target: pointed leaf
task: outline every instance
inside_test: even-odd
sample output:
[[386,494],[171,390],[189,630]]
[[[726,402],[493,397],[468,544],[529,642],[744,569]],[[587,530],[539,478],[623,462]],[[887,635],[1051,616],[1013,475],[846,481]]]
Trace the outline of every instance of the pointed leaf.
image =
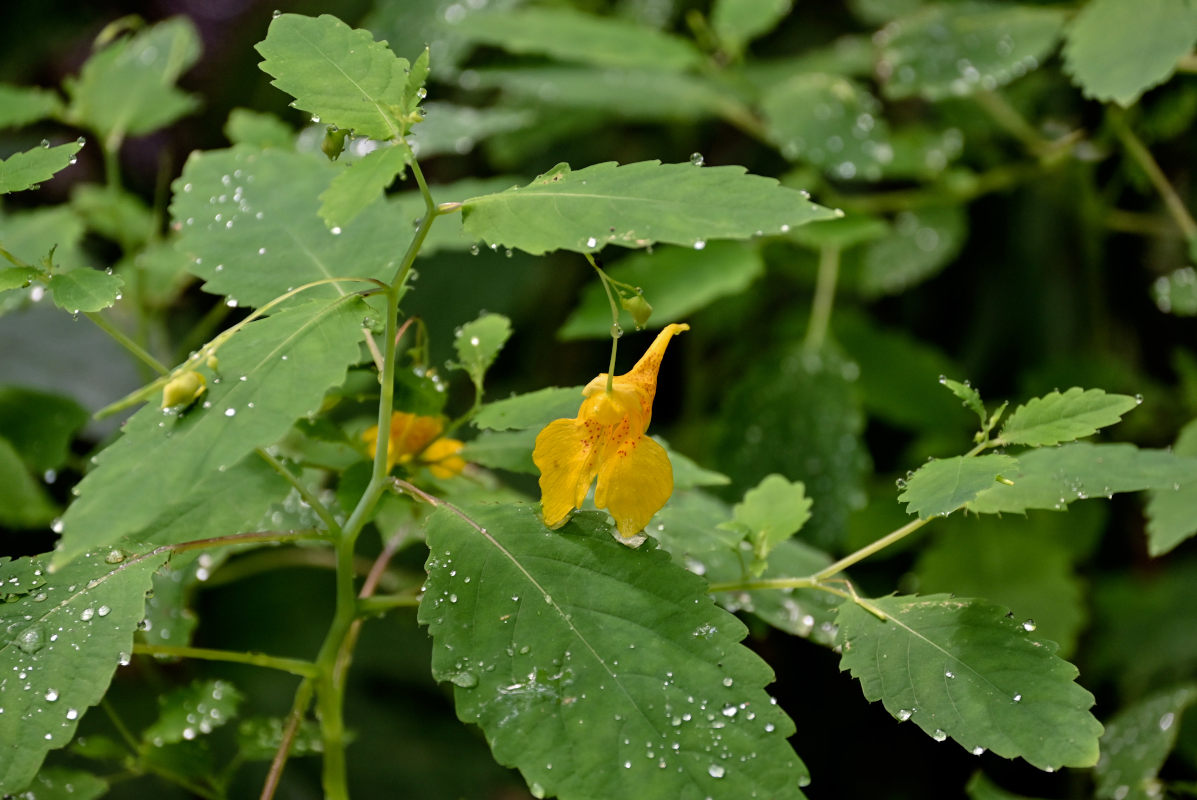
[[455,335],[454,344],[460,366],[468,373],[473,383],[481,390],[485,373],[493,363],[512,332],[510,320],[503,315],[486,313],[460,327]]
[[988,415],[978,391],[967,381],[962,383],[941,376],[939,382],[962,401],[963,405],[978,415],[982,427],[988,422]]
[[317,120],[375,139],[383,140],[400,137],[409,124],[403,116],[414,107],[407,85],[409,62],[391,52],[385,42],[376,42],[370,32],[351,28],[339,19],[327,14],[315,17],[283,13],[271,22],[266,39],[254,46],[264,58],[259,67],[276,79],[271,84],[295,98],[293,106],[317,116]]
[[160,747],[164,744],[196,739],[199,735],[205,735],[228,722],[235,716],[243,696],[232,684],[222,680],[196,681],[189,685],[159,696],[159,718],[142,733],[143,742],[154,747]]
[[1092,766],[1098,759],[1098,738],[1103,728],[1089,711],[1095,698],[1075,682],[1077,668],[1054,655],[1055,643],[1038,639],[1031,626],[1007,617],[1003,607],[980,600],[933,595],[879,598],[867,601],[886,615],[885,621],[851,601],[840,606],[838,643],[842,648],[841,669],[848,670],[861,682],[866,699],[881,702],[899,720],[910,719],[937,741],[950,737],[971,752],[989,750],[1005,758],[1021,757],[1039,769]]
[[1171,489],[1175,484],[1197,480],[1197,457],[1183,457],[1167,451],[1142,449],[1126,444],[1096,444],[1077,442],[1050,448],[1037,449],[1020,454],[1016,468],[1002,473],[1004,477],[1014,482],[1013,486],[996,484],[978,494],[966,507],[976,513],[1022,513],[1029,509],[1060,510],[1073,501],[1093,497],[1107,497],[1115,493],[1140,491],[1148,489]]
[[[361,212],[342,233],[328,229],[318,216],[319,198],[342,168],[326,160],[276,149],[261,151],[240,147],[229,150],[192,154],[175,184],[171,211],[175,227],[181,230],[177,247],[192,258],[191,272],[205,280],[205,291],[229,296],[235,303],[259,306],[304,283],[335,277],[370,277],[390,281],[412,235],[412,227],[397,222],[385,203],[375,204]],[[300,298],[343,296],[366,286],[347,282],[312,288]]]
[[364,157],[351,164],[334,177],[328,188],[320,195],[321,205],[319,213],[327,225],[334,230],[347,225],[365,208],[380,197],[396,178],[402,176],[411,157],[411,151],[405,146],[384,146],[373,150]]
[[[662,247],[651,253],[632,253],[607,270],[611,278],[642,288],[646,299],[654,308],[646,328],[654,329],[682,319],[722,297],[739,294],[764,273],[765,266],[759,248],[740,242],[711,242],[703,249]],[[558,333],[562,339],[609,336],[611,323],[610,307],[600,282],[596,280],[588,284],[578,307]],[[630,316],[624,313],[623,318],[627,328],[634,326]]]
[[806,496],[804,485],[800,482],[791,482],[779,474],[772,474],[767,476],[754,488],[745,493],[742,502],[733,507],[733,523],[741,527],[749,533],[751,541],[758,543],[755,549],[758,557],[764,557],[775,547],[801,529],[811,515],[812,500]]
[[1123,414],[1137,406],[1139,402],[1136,398],[1124,395],[1109,395],[1099,389],[1083,390],[1079,387],[1072,387],[1062,394],[1057,390],[1019,406],[1007,419],[1001,430],[1000,437],[1005,444],[1036,446],[1054,445],[1092,435],[1101,428],[1117,423]]
[[772,30],[791,10],[793,0],[719,0],[714,4],[711,14],[711,24],[720,42],[734,53],[740,52],[748,42]]
[[1105,101],[1113,101],[1125,107],[1134,103],[1144,91],[1167,80],[1174,72],[1180,58],[1190,52],[1197,43],[1197,8],[1184,0],[1161,0],[1142,6],[1114,0],[1093,0],[1081,8],[1069,27],[1064,52],[1064,67],[1086,96]]
[[545,55],[559,60],[580,62],[613,67],[642,67],[666,72],[686,70],[703,62],[702,53],[686,39],[613,17],[601,17],[567,8],[527,8],[510,11],[467,14],[453,28],[475,42],[501,47],[511,53]]
[[195,98],[180,91],[174,84],[199,58],[201,50],[200,38],[192,22],[185,17],[179,16],[151,26],[136,34],[114,42],[88,59],[78,77],[63,82],[71,103],[66,113],[72,122],[95,131],[110,141],[118,142],[125,137],[146,134],[163,127],[193,109],[196,104]]
[[1183,267],[1156,279],[1152,286],[1152,294],[1157,306],[1161,311],[1179,316],[1197,316],[1197,271],[1192,267]]
[[166,415],[154,404],[143,408],[126,423],[122,437],[95,457],[97,465],[78,485],[78,497],[63,516],[63,528],[54,563],[63,565],[83,551],[113,543],[144,528],[175,505],[186,502],[211,474],[229,469],[255,449],[277,442],[297,418],[318,410],[326,390],[344,381],[346,367],[358,360],[362,320],[369,308],[353,297],[328,303],[306,304],[254,322],[218,349],[222,380],[210,376],[203,402],[177,415]]
[[469,233],[500,246],[518,248],[535,255],[558,249],[593,253],[609,243],[630,247],[645,247],[658,241],[703,249],[708,239],[746,239],[756,235],[778,233],[812,220],[833,217],[833,212],[808,201],[802,192],[780,186],[775,180],[746,174],[743,167],[699,167],[689,164],[666,164],[650,161],[621,166],[608,162],[573,171],[564,163],[525,186],[467,200],[463,208],[463,225]]
[[498,431],[540,428],[555,419],[576,416],[583,399],[582,386],[574,387],[551,387],[497,401],[493,401],[484,405],[471,421],[478,428]]
[[0,84],[0,129],[27,125],[61,113],[62,103],[56,92],[34,87],[18,86],[7,84]]
[[518,767],[534,792],[566,799],[604,796],[800,798],[807,772],[784,739],[794,726],[762,689],[773,677],[764,662],[738,643],[747,629],[707,598],[704,584],[646,545],[637,551],[616,542],[599,516],[583,513],[559,532],[547,531],[534,507],[493,506],[468,509],[471,522],[443,508],[428,523],[429,577],[419,616],[434,638],[433,674],[452,683],[459,718],[482,726],[498,762]]
[[933,101],[1001,87],[1039,66],[1055,47],[1066,14],[1063,10],[1025,5],[970,2],[926,6],[921,11],[882,29],[874,40],[880,49],[877,73],[883,77],[885,94],[895,99],[917,95]]
[[75,154],[84,146],[79,141],[51,147],[36,147],[26,151],[16,153],[5,159],[0,159],[0,195],[29,189],[51,178],[57,173],[75,163]]
[[47,751],[64,746],[73,736],[80,717],[103,697],[119,663],[127,662],[153,571],[165,561],[166,554],[107,560],[103,553],[86,554],[54,573],[49,573],[44,558],[23,559],[0,565],[0,584],[10,593],[14,588],[12,577],[32,567],[37,582],[20,599],[0,604],[0,624],[7,638],[0,643],[0,750],[0,792],[7,793],[23,789],[35,775]]
[[55,272],[47,282],[47,288],[51,291],[54,304],[72,314],[82,312],[94,312],[112,306],[119,298],[124,282],[121,277],[104,271],[84,268]]
[[[1146,509],[1147,518],[1148,550],[1152,556],[1158,556],[1168,552],[1197,532],[1197,514],[1193,513],[1197,505],[1197,474],[1184,481],[1175,481],[1172,486],[1153,491]],[[1171,450],[1175,455],[1185,457],[1197,457],[1197,421],[1192,421],[1182,430]]]
[[1122,710],[1107,722],[1106,732],[1101,740],[1102,754],[1095,771],[1097,779],[1096,798],[1116,800],[1146,800],[1160,796],[1159,783],[1156,776],[1175,745],[1180,727],[1180,718],[1185,709],[1197,701],[1197,686],[1191,684],[1155,693]]
[[958,456],[934,460],[921,467],[907,480],[905,488],[898,499],[907,504],[907,513],[917,513],[921,519],[946,515],[960,508],[994,485],[998,476],[1008,477],[1017,467],[1019,462],[1012,457],[992,454],[973,457]]

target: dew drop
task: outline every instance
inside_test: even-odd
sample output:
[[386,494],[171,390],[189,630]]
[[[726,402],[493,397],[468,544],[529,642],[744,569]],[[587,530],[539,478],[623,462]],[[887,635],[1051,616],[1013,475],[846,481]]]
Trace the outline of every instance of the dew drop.
[[689,163],[694,166],[698,166],[699,167],[704,166],[705,160],[703,155],[699,152],[695,152],[691,154],[689,159]]
[[1028,619],[1022,623],[1022,628],[1027,632],[1031,632],[1035,631],[1037,627],[1036,623],[1032,619]]
[[936,742],[941,742],[946,740],[947,736],[946,732],[941,729],[937,729],[932,733],[932,737]]
[[725,769],[721,765],[715,764],[711,764],[708,768],[708,774],[715,779],[722,778],[725,774]]

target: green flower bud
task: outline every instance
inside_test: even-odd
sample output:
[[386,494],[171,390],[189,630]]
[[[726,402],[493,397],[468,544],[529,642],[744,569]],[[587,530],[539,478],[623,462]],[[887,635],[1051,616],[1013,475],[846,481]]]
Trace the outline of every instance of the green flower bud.
[[321,148],[325,155],[332,161],[336,161],[343,151],[349,131],[339,129],[335,126],[329,125],[322,143]]
[[646,301],[642,295],[635,295],[630,297],[620,297],[620,303],[623,309],[629,312],[633,319],[637,329],[642,329],[647,323],[653,311],[652,306]]
[[206,381],[202,374],[192,370],[188,370],[174,376],[168,381],[163,390],[163,396],[161,408],[165,410],[175,408],[181,409],[190,405],[206,391]]

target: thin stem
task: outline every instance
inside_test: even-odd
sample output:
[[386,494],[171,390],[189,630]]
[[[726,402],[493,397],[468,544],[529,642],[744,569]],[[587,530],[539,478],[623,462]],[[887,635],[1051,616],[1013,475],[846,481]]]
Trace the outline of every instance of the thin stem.
[[325,525],[331,536],[339,538],[341,531],[340,526],[327,507],[313,494],[309,488],[280,461],[262,448],[256,448],[255,452],[264,460],[297,491],[301,498],[317,515]]
[[421,601],[419,596],[415,594],[397,594],[395,595],[383,595],[360,599],[358,603],[358,613],[362,616],[370,616],[382,613],[398,608],[418,607]]
[[134,754],[138,754],[140,749],[138,741],[117,713],[111,702],[106,698],[101,700],[101,706],[121,738]]
[[313,688],[313,680],[305,679],[300,683],[284,728],[279,746],[272,761],[259,800],[272,800],[276,791],[296,734],[312,698]]
[[83,312],[85,316],[133,355],[160,375],[165,375],[169,373],[169,369],[159,361],[139,344],[110,323],[104,318],[100,312]]
[[606,391],[609,395],[613,390],[613,379],[615,367],[618,341],[622,333],[619,324],[619,308],[614,296],[611,286],[611,281],[594,257],[589,253],[583,253],[587,260],[597,273],[607,297],[612,315],[612,323],[611,332],[612,344],[607,374]]
[[288,658],[271,656],[264,653],[231,651],[183,646],[157,645],[136,643],[133,647],[133,654],[172,657],[246,664],[285,672],[303,677],[312,677],[316,675],[316,666],[311,662]]
[[840,251],[838,247],[824,246],[820,251],[816,284],[808,327],[803,347],[807,352],[815,352],[821,349],[828,330],[835,297],[840,261]]
[[992,91],[981,91],[973,94],[973,98],[994,121],[1026,147],[1029,152],[1036,155],[1041,155],[1052,148],[1053,143],[1039,134],[1032,124],[1000,94]]
[[812,581],[820,582],[837,574],[863,560],[871,555],[892,545],[924,526],[931,519],[916,519],[899,528],[874,542],[852,553],[811,576]]
[[1131,157],[1146,174],[1164,202],[1167,209],[1186,239],[1197,238],[1197,223],[1189,212],[1182,199],[1168,180],[1157,162],[1149,150],[1130,128],[1122,111],[1117,109],[1111,109],[1108,116],[1114,131]]

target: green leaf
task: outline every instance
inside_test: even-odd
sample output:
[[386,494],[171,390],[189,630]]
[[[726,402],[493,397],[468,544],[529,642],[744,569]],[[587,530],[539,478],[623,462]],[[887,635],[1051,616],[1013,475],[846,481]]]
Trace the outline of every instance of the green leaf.
[[0,388],[0,435],[12,443],[29,469],[37,474],[59,469],[69,457],[71,440],[89,420],[89,413],[74,400],[66,396],[22,387],[6,386]]
[[20,267],[0,267],[0,292],[26,288],[43,274],[40,270],[34,268]]
[[1156,279],[1152,286],[1152,296],[1161,311],[1179,316],[1197,316],[1197,271],[1192,267],[1183,267]]
[[989,418],[979,392],[967,381],[959,382],[940,375],[939,383],[945,387],[954,395],[961,400],[964,406],[975,413],[979,418],[981,425],[985,426]]
[[411,158],[411,151],[405,146],[381,146],[371,151],[364,157],[351,164],[334,177],[328,188],[320,195],[321,205],[319,212],[321,217],[330,228],[345,226],[365,208],[380,197],[397,177],[401,178]]
[[222,380],[209,379],[204,401],[179,415],[166,415],[154,404],[144,407],[125,424],[123,437],[96,456],[96,465],[77,486],[79,496],[66,511],[55,564],[65,564],[82,551],[111,544],[125,536],[140,532],[170,509],[189,500],[212,474],[228,470],[258,447],[268,446],[283,436],[297,418],[319,410],[325,391],[344,381],[346,368],[359,358],[361,322],[369,309],[358,299],[344,299],[328,303],[306,304],[251,323],[218,349]]
[[977,770],[969,780],[965,788],[968,794],[969,800],[1042,800],[1039,798],[1035,798],[1022,794],[1017,794],[1003,789],[986,776],[984,772]]
[[810,518],[812,501],[805,493],[805,486],[800,482],[792,482],[777,473],[766,476],[756,487],[745,493],[742,501],[733,507],[733,525],[747,532],[757,558],[762,562],[776,546],[795,534]]
[[11,214],[0,214],[0,240],[6,250],[22,261],[31,265],[42,266],[52,250],[55,269],[83,267],[86,261],[79,247],[84,231],[83,223],[67,205],[57,205]]
[[485,404],[473,418],[472,422],[478,428],[498,431],[534,428],[538,429],[558,418],[576,417],[583,399],[581,386],[571,387],[550,387]]
[[0,672],[7,678],[0,682],[0,752],[0,792],[23,790],[36,773],[47,751],[64,746],[73,736],[80,717],[103,697],[119,663],[127,663],[152,573],[165,561],[166,554],[125,559],[117,563],[108,563],[102,554],[83,555],[51,574],[41,557],[0,564],[0,584],[11,587],[11,574],[32,568],[42,583],[15,602],[0,603],[0,622],[6,637],[0,644]]
[[190,740],[206,734],[230,721],[236,714],[243,697],[236,687],[223,680],[199,681],[159,696],[159,718],[142,733],[144,743],[159,748],[164,744]]
[[721,45],[734,53],[740,53],[748,42],[770,31],[789,14],[792,6],[792,0],[718,0],[713,5],[710,22]]
[[[1146,510],[1147,519],[1148,551],[1154,557],[1168,552],[1197,532],[1197,516],[1192,512],[1197,506],[1197,475],[1183,481],[1177,481],[1170,487],[1162,488],[1152,492]],[[1197,421],[1192,421],[1182,429],[1172,450],[1175,455],[1183,457],[1197,457]]]
[[[773,677],[765,663],[739,643],[747,629],[707,598],[704,582],[671,563],[666,554],[646,547],[634,551],[616,541],[598,516],[583,513],[559,532],[546,531],[534,507],[486,506],[465,510],[471,521],[442,509],[428,523],[428,583],[418,617],[434,637],[433,675],[452,684],[459,718],[482,726],[497,762],[519,768],[535,793],[569,799],[642,794],[664,797],[704,796],[798,798],[807,773],[785,740],[794,726],[762,689]],[[756,753],[750,764],[738,759]]]
[[1122,710],[1108,721],[1105,733],[1101,740],[1102,754],[1095,771],[1097,781],[1095,797],[1117,800],[1149,800],[1160,795],[1159,783],[1156,777],[1176,743],[1182,712],[1197,700],[1197,686],[1189,684],[1180,687],[1157,692]]
[[731,481],[729,477],[721,473],[704,468],[688,457],[674,450],[665,440],[658,436],[651,436],[653,440],[664,447],[673,467],[674,487],[675,491],[699,487],[728,485]]
[[[460,214],[439,215],[427,234],[419,253],[419,258],[425,258],[444,250],[479,252],[477,238],[464,232]],[[448,184],[430,185],[430,191],[437,203],[462,202],[471,197],[505,190],[515,184],[517,179],[501,177],[484,179],[465,179]],[[424,196],[418,191],[396,193],[388,199],[392,214],[398,216],[399,228],[406,224],[409,230],[415,230],[419,221],[427,212]],[[390,224],[395,225],[396,221],[392,216]]]
[[[710,242],[704,249],[662,247],[651,253],[633,253],[606,270],[611,278],[643,289],[645,299],[652,304],[653,313],[646,327],[654,329],[683,319],[720,298],[742,292],[764,272],[764,261],[758,248],[749,244],[733,242]],[[610,307],[600,281],[594,280],[587,285],[579,305],[558,333],[562,339],[609,337],[611,322]]]
[[880,103],[862,86],[841,76],[807,72],[771,88],[761,102],[770,136],[787,159],[802,161],[821,168],[829,175],[842,180],[861,179],[875,181],[881,179],[884,166],[892,159],[893,151],[888,142],[888,126],[880,114]]
[[945,516],[972,501],[978,494],[994,485],[996,478],[1009,474],[1017,468],[1018,460],[1008,456],[989,454],[972,457],[959,456],[934,460],[921,467],[907,480],[903,491],[899,496],[899,501],[907,503],[907,513],[917,513],[920,518],[927,519],[936,516]]
[[468,374],[480,394],[485,375],[512,333],[510,320],[503,315],[486,313],[460,327],[455,334],[454,345],[459,364]]
[[794,230],[789,234],[789,238],[811,249],[820,250],[826,248],[845,249],[883,237],[889,232],[889,224],[882,219],[856,214],[852,214],[844,217],[810,223]]
[[664,72],[683,71],[701,64],[703,56],[693,44],[682,38],[617,18],[601,17],[566,8],[527,8],[505,12],[466,14],[454,29],[477,43],[493,45],[518,54],[546,55],[557,59],[611,67],[645,68]]
[[50,522],[58,513],[58,507],[42,485],[30,475],[19,453],[7,439],[0,438],[0,524],[14,529],[29,529],[41,527]]
[[[462,208],[464,229],[482,240],[538,255],[558,249],[593,253],[609,243],[641,248],[659,242],[704,248],[708,239],[746,239],[755,235],[779,233],[809,221],[833,217],[833,212],[808,201],[803,193],[779,186],[775,180],[747,174],[743,167],[698,167],[691,164],[665,164],[650,161],[618,166],[612,161],[574,171],[562,163],[528,185],[467,200]],[[536,226],[527,225],[529,218],[537,221]]]
[[34,87],[17,86],[8,84],[0,84],[0,129],[24,126],[60,114],[64,105],[56,92]]
[[1075,683],[1077,668],[1054,655],[1055,644],[1033,635],[1033,627],[1008,618],[1003,607],[982,600],[933,595],[882,598],[866,601],[886,615],[885,621],[851,601],[840,606],[838,643],[842,649],[841,667],[859,680],[867,700],[881,700],[886,710],[900,720],[912,719],[923,731],[940,741],[950,736],[967,750],[978,753],[987,750],[1006,758],[1021,757],[1039,769],[1092,766],[1098,760],[1098,738],[1103,728],[1088,710],[1094,703],[1093,695]]
[[[276,718],[259,718],[244,719],[239,725],[237,735],[239,753],[242,758],[251,761],[272,761],[283,741],[283,720]],[[312,720],[302,720],[291,742],[289,758],[314,755],[323,752],[323,742],[318,723]]]
[[882,77],[884,91],[889,98],[897,99],[916,95],[931,100],[996,89],[1037,68],[1054,49],[1065,17],[1064,10],[1024,5],[966,1],[928,6],[892,25],[882,29],[874,40],[879,48],[878,74]]
[[537,475],[538,471],[532,460],[532,452],[538,429],[529,429],[516,431],[484,431],[478,436],[467,443],[461,455],[469,462],[493,469],[501,469],[523,474]]
[[984,490],[968,503],[968,509],[976,513],[1023,513],[1029,509],[1060,510],[1073,501],[1093,497],[1108,497],[1115,493],[1140,491],[1148,489],[1169,489],[1175,484],[1197,479],[1197,458],[1179,456],[1168,451],[1140,449],[1128,444],[1096,444],[1077,442],[1050,448],[1035,449],[1019,455],[1016,468],[1002,474],[1013,482],[1013,486],[998,484]]
[[33,781],[19,794],[15,796],[16,800],[94,800],[106,794],[109,788],[108,782],[97,776],[84,771],[59,767],[52,767],[40,770]]
[[936,274],[955,259],[967,238],[967,218],[961,205],[946,206],[928,206],[914,210],[898,212],[891,233],[866,245],[864,250],[860,286],[867,295],[896,294],[922,282]]
[[69,166],[75,163],[77,153],[83,146],[81,142],[72,142],[54,147],[44,146],[13,154],[8,159],[0,159],[0,195],[32,188]]
[[156,235],[159,222],[154,213],[138,196],[117,187],[81,184],[72,189],[70,206],[83,218],[89,229],[119,244],[127,251],[141,248]]
[[226,138],[234,145],[242,144],[261,149],[275,147],[287,149],[294,146],[296,132],[292,127],[275,115],[244,108],[234,108],[230,113],[223,129]]
[[315,17],[284,13],[271,21],[266,39],[254,46],[264,59],[258,66],[276,79],[271,84],[295,98],[294,106],[313,115],[319,121],[375,139],[383,140],[401,137],[412,122],[405,117],[415,108],[415,97],[407,89],[409,62],[394,55],[384,42],[376,42],[368,31],[351,28],[339,19],[327,14]]
[[66,116],[73,123],[97,132],[111,144],[117,144],[127,136],[139,136],[159,129],[191,111],[198,103],[193,97],[180,91],[174,84],[199,58],[201,50],[200,38],[192,22],[185,17],[179,16],[151,26],[136,34],[114,42],[88,59],[77,78],[68,78],[63,84],[70,101]]
[[1190,52],[1197,43],[1197,8],[1185,0],[1161,0],[1142,7],[1114,0],[1093,0],[1083,6],[1069,26],[1064,51],[1064,67],[1086,96],[1103,101],[1113,101],[1124,107],[1131,105],[1147,90],[1165,81],[1173,74],[1180,58]]
[[1007,419],[1000,432],[1000,438],[1005,444],[1035,446],[1055,445],[1092,435],[1102,428],[1119,422],[1123,414],[1137,406],[1140,400],[1124,395],[1109,395],[1099,389],[1083,390],[1079,387],[1072,387],[1062,394],[1057,390],[1019,406]]
[[[291,289],[320,279],[359,277],[390,281],[413,234],[410,225],[398,224],[387,204],[375,204],[361,212],[343,232],[331,231],[319,218],[320,196],[341,168],[325,159],[274,149],[261,152],[241,147],[228,150],[193,154],[175,184],[171,211],[175,226],[182,229],[176,246],[192,259],[191,271],[205,280],[205,291],[228,296],[231,302],[260,307]],[[301,297],[339,297],[366,287],[359,283],[345,282],[308,289]]]
[[65,271],[55,271],[46,283],[47,287],[51,292],[53,301],[58,307],[71,313],[88,312],[95,312],[111,306],[119,299],[124,282],[122,278],[104,271],[85,268],[79,268]]
[[422,159],[439,154],[450,154],[463,155],[470,152],[478,142],[498,134],[525,129],[535,123],[535,113],[525,109],[497,108],[475,108],[440,102],[425,102],[422,107],[426,115],[410,137],[412,151]]

